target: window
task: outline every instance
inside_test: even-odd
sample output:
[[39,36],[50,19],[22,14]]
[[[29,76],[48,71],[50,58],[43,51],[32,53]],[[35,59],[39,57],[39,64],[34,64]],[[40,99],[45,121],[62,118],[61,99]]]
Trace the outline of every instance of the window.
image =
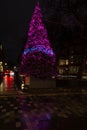
[[68,65],[69,62],[68,59],[60,59],[59,61],[59,65]]

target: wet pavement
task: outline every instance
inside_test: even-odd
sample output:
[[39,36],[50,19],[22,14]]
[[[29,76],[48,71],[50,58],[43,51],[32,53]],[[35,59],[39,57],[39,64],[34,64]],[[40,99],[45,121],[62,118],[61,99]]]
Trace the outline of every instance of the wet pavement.
[[87,128],[87,95],[81,95],[77,96],[73,95],[49,96],[27,96],[23,95],[17,96],[12,95],[14,96],[8,96],[0,97],[0,130],[23,130],[86,130]]
[[[73,91],[73,92],[69,90],[68,92],[66,89],[60,93],[59,90],[56,94],[55,90],[52,94],[52,90],[46,91],[46,89],[44,89],[44,92],[32,90],[30,93],[28,91],[27,93],[19,90],[15,90],[13,87],[13,79],[8,79],[6,82],[4,79],[4,85],[0,85],[0,130],[87,130],[87,95],[85,90],[83,88],[83,90],[79,92],[77,90],[77,93]],[[7,85],[6,83],[7,81]]]

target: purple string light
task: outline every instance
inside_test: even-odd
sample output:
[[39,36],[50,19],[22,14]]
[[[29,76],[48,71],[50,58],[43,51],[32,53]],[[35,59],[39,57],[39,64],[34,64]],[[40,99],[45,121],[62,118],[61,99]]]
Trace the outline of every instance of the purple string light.
[[50,42],[48,38],[47,31],[43,22],[43,19],[41,11],[39,4],[38,2],[35,8],[34,13],[31,20],[29,28],[27,41],[25,47],[24,46],[24,51],[22,55],[22,59],[20,67],[20,73],[24,74],[31,75],[39,77],[51,77],[56,74],[55,73],[56,68],[55,66],[56,60],[55,55],[51,47],[51,46]]

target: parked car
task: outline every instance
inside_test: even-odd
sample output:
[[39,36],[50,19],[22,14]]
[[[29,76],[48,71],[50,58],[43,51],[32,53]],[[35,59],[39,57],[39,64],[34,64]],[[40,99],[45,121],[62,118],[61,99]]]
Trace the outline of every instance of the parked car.
[[5,70],[4,73],[5,77],[6,75],[9,76],[10,76],[10,70]]
[[5,75],[10,76],[14,76],[14,72],[11,70],[5,70],[4,72],[4,76],[7,76]]

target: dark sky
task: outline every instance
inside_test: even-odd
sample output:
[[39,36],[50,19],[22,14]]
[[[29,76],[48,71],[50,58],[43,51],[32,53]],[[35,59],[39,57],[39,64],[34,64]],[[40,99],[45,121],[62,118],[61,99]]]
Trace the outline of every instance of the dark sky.
[[[17,58],[20,52],[22,45],[23,40],[27,34],[27,32],[29,24],[34,8],[37,1],[38,0],[1,0],[0,2],[1,2],[0,6],[1,11],[0,12],[1,12],[0,19],[0,42],[2,42],[5,54],[5,58],[8,62],[9,59],[9,61],[13,61],[14,63],[17,61]],[[13,60],[14,58],[14,61]]]
[[[63,42],[64,44],[72,41],[78,42],[78,38],[79,40],[82,36],[86,38],[86,45],[87,43],[87,4],[86,0],[39,0],[40,4],[44,18],[45,21],[44,21],[47,27],[47,30],[52,42],[56,45],[54,45],[57,49],[59,46],[59,40],[61,45]],[[38,0],[0,0],[0,42],[2,42],[6,61],[10,62],[17,63],[18,56],[20,55],[22,47],[26,41],[27,34],[29,25],[35,6],[38,1]]]

